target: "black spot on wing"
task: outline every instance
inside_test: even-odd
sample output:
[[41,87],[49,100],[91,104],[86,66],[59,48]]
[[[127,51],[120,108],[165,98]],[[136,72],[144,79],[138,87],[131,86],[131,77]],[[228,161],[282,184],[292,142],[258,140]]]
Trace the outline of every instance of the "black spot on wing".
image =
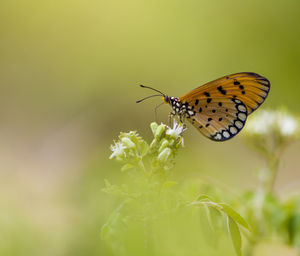
[[223,89],[222,86],[220,86],[216,88],[220,91],[218,92],[222,93],[224,95],[226,95],[226,90]]

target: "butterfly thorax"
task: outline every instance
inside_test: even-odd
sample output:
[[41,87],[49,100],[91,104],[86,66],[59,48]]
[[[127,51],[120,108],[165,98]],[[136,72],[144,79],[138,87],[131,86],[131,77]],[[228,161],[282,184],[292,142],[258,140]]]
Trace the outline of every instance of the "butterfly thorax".
[[190,118],[190,117],[195,115],[196,113],[196,111],[194,111],[194,106],[190,106],[187,102],[182,102],[179,98],[175,97],[168,97],[168,102],[171,106],[173,110],[173,115],[177,115],[181,117],[185,117]]

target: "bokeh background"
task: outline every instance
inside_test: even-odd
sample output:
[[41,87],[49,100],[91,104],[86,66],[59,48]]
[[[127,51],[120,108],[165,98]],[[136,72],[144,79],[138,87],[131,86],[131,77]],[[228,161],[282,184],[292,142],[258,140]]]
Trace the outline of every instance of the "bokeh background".
[[[151,140],[150,122],[155,121],[154,108],[160,101],[158,97],[137,105],[136,100],[152,93],[137,86],[141,83],[157,88],[172,96],[179,96],[204,83],[224,75],[244,71],[256,72],[271,80],[271,93],[262,107],[275,109],[283,106],[295,114],[300,114],[300,4],[299,0],[273,1],[240,1],[234,0],[224,1],[174,0],[156,1],[120,0],[56,1],[13,0],[0,2],[0,53],[0,255],[106,255],[105,247],[100,238],[100,227],[115,206],[111,197],[101,191],[106,178],[116,182],[121,179],[118,164],[107,159],[110,154],[109,146],[121,131],[138,130],[145,139]],[[255,187],[257,182],[256,171],[262,160],[245,145],[242,134],[225,143],[210,142],[190,126],[185,135],[185,147],[179,155],[173,178],[177,180],[202,176],[224,184],[238,193],[242,189]],[[299,165],[300,143],[295,141],[285,152],[276,182],[276,193],[285,193],[299,187],[300,174]],[[158,121],[168,122],[169,106],[162,106],[158,112]]]

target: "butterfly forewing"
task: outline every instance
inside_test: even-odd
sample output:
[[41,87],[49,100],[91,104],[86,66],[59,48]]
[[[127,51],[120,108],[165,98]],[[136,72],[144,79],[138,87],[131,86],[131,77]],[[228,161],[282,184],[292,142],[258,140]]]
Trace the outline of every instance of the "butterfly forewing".
[[221,97],[219,98],[214,98],[208,103],[205,101],[195,101],[194,107],[195,115],[188,119],[203,135],[213,140],[218,141],[222,141],[227,140],[235,136],[243,128],[247,118],[247,111],[246,107],[240,100],[232,98],[227,98]]
[[238,73],[226,76],[223,77],[203,85],[193,90],[179,99],[183,102],[187,102],[190,104],[194,101],[198,99],[198,101],[210,101],[215,98],[234,98],[240,100],[246,106],[248,115],[258,108],[264,101],[267,96],[270,89],[270,85],[269,81],[265,78],[255,73],[244,72],[242,73]]

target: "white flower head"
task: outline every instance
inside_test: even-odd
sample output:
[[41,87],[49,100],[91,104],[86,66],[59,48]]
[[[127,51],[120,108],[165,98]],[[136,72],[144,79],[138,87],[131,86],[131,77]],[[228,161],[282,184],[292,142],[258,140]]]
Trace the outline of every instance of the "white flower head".
[[271,131],[277,131],[279,132],[281,136],[289,136],[294,135],[298,127],[298,123],[296,119],[292,116],[282,111],[275,111],[263,110],[254,117],[248,121],[246,130],[250,133],[253,134],[264,135],[270,132]]
[[118,142],[114,142],[115,144],[110,147],[112,152],[114,152],[110,155],[109,159],[111,159],[115,157],[117,158],[121,157],[126,156],[126,154],[124,150],[126,147],[122,144],[124,143]]
[[186,129],[182,123],[178,123],[174,120],[173,124],[173,128],[169,127],[167,127],[167,129],[166,134],[175,139],[179,138],[181,135]]
[[282,113],[278,113],[278,117],[277,120],[278,124],[277,124],[280,130],[281,134],[285,136],[289,136],[293,135],[296,131],[298,127],[298,125],[297,120],[293,117],[285,113],[281,112]]
[[265,110],[263,110],[253,118],[249,120],[248,120],[246,128],[247,131],[252,134],[264,134],[269,133],[267,132],[274,127],[276,116],[274,112]]

